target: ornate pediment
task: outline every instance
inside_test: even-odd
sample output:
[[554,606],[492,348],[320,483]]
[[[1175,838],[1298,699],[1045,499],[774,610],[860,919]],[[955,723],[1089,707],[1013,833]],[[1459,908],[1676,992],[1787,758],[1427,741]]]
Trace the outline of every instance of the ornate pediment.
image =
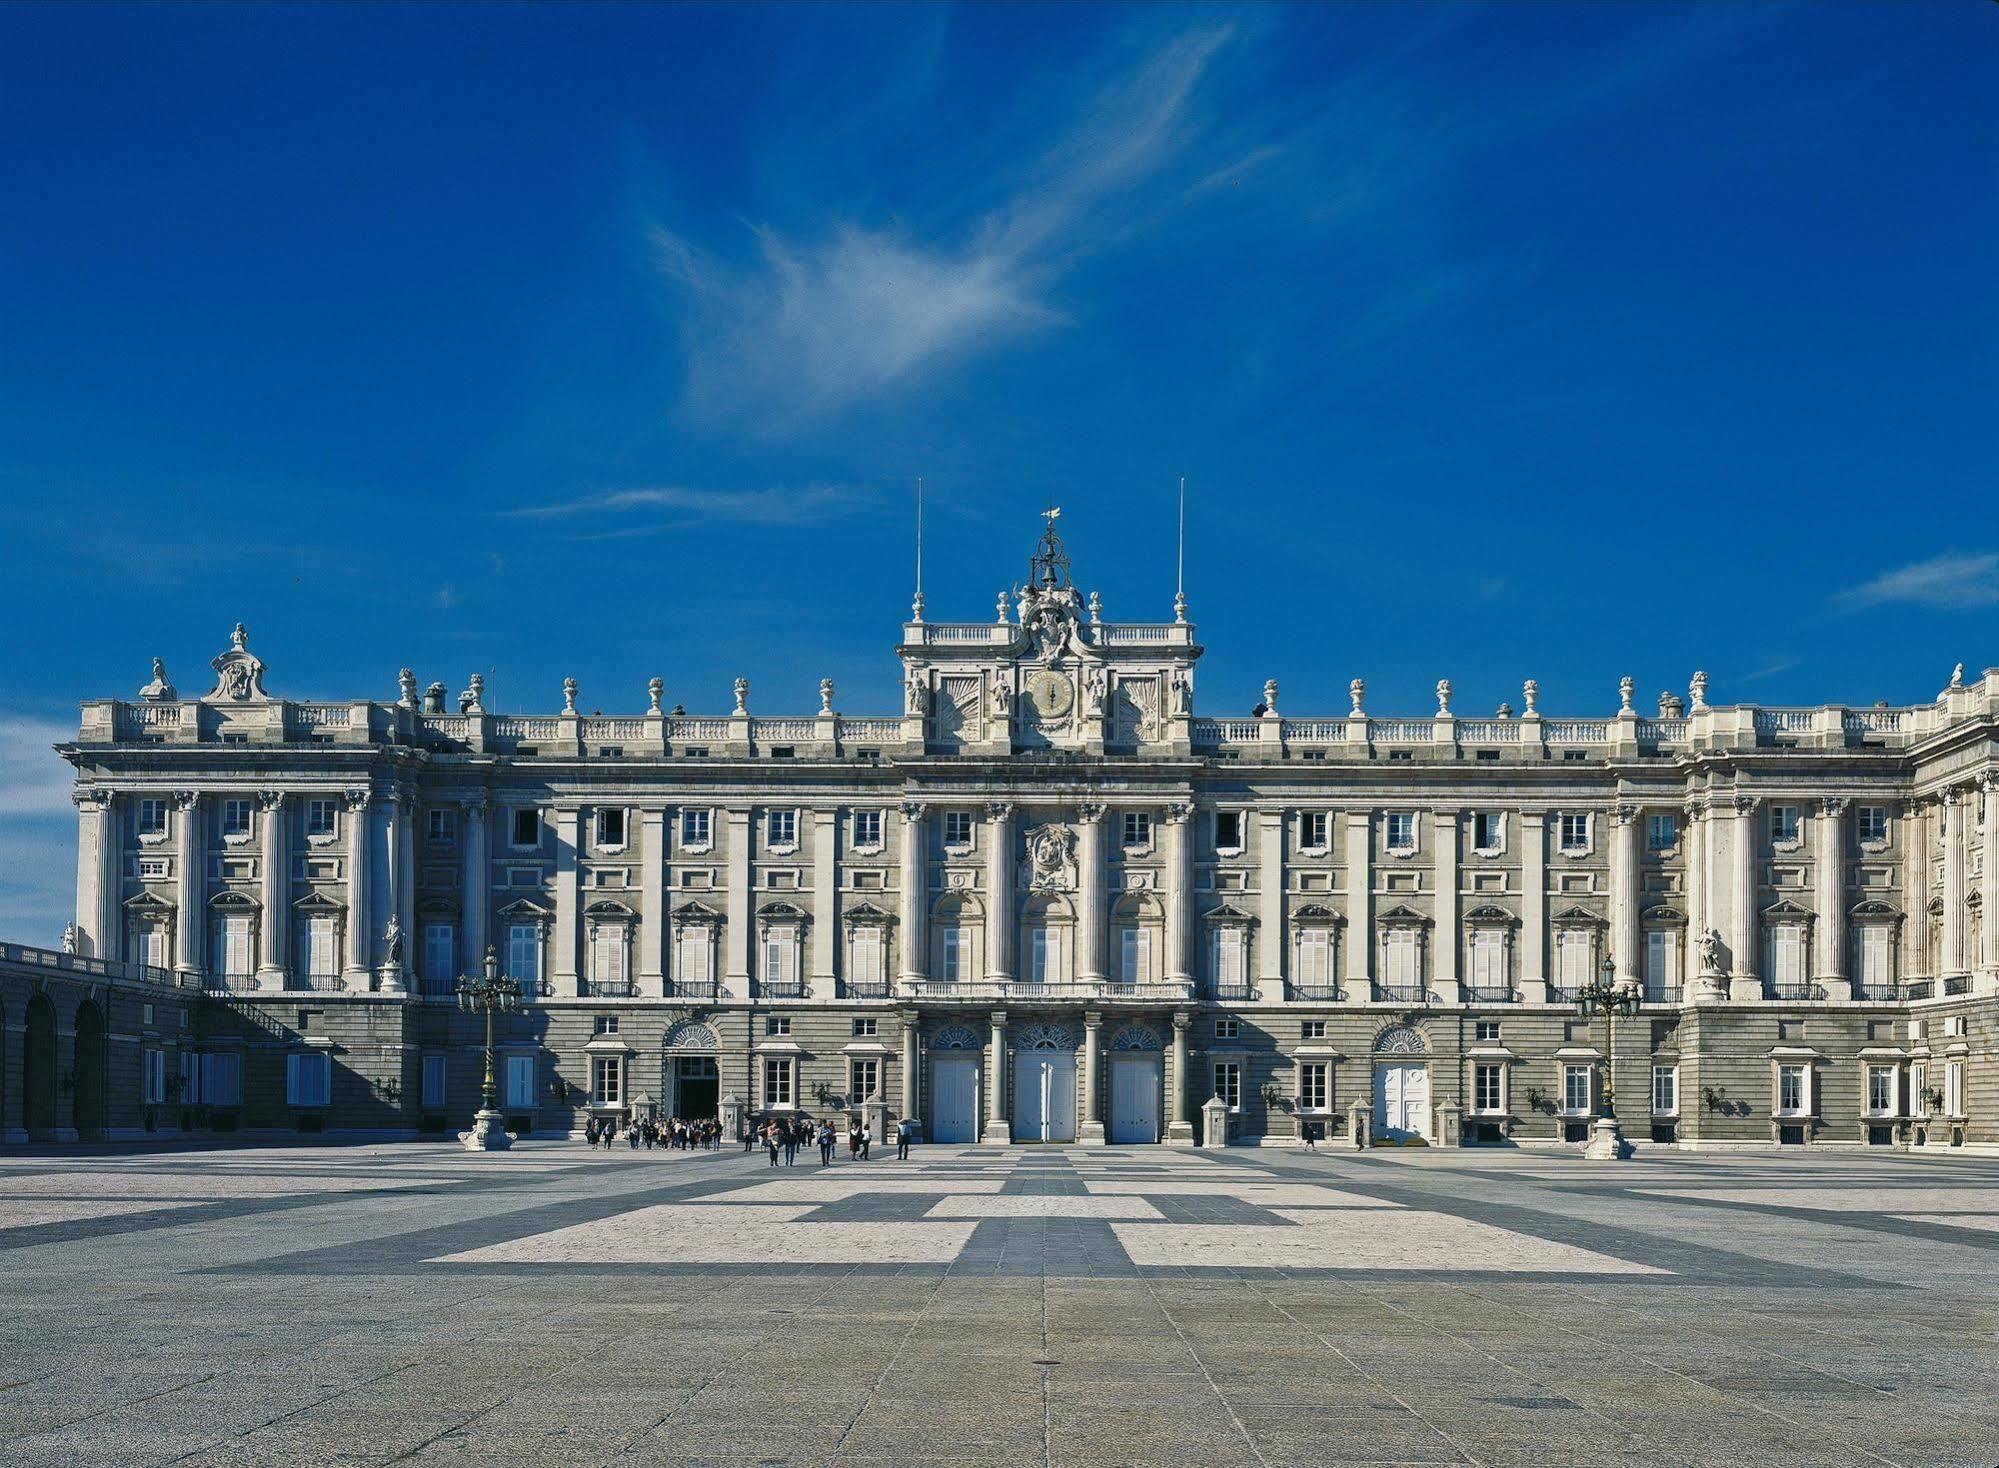
[[263,686],[264,664],[247,648],[247,631],[240,621],[233,629],[230,648],[213,659],[211,665],[217,676],[216,686],[204,697],[203,702],[243,703],[270,701]]
[[1398,905],[1380,914],[1377,920],[1381,926],[1428,926],[1432,921],[1428,915],[1405,905]]
[[1659,903],[1643,910],[1640,917],[1643,923],[1658,925],[1673,924],[1686,924],[1687,916],[1685,912],[1669,903]]
[[1812,911],[1787,898],[1778,901],[1762,910],[1763,918],[1788,919],[1809,919],[1815,916]]
[[1244,926],[1254,922],[1253,915],[1231,904],[1224,902],[1204,915],[1204,920],[1211,924]]
[[1472,909],[1465,914],[1465,923],[1472,925],[1513,925],[1517,920],[1510,911],[1500,906],[1487,904]]
[[844,917],[848,925],[887,927],[897,920],[894,914],[872,903],[864,901],[846,910]]
[[724,922],[724,915],[716,909],[698,901],[689,901],[674,909],[673,916],[676,923],[684,925],[691,924],[700,924],[719,926]]
[[1903,916],[1902,912],[1892,905],[1877,899],[1870,899],[1853,906],[1849,911],[1851,916],[1855,918],[1899,921]]
[[1558,925],[1577,926],[1600,926],[1604,921],[1600,914],[1579,904],[1570,906],[1553,914],[1551,921]]

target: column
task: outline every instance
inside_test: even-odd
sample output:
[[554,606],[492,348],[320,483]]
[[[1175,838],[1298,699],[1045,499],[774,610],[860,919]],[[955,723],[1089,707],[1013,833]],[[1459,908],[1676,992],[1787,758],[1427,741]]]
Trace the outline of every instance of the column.
[[1099,1011],[1085,1011],[1084,1016],[1084,1043],[1080,1059],[1081,1072],[1078,1089],[1079,1121],[1078,1140],[1085,1144],[1103,1144],[1106,1139],[1104,1126],[1100,1118],[1099,1101],[1100,1035],[1102,1015]]
[[1905,916],[1901,924],[1902,948],[1897,971],[1902,978],[1934,976],[1935,970],[1929,948],[1929,901],[1931,884],[1927,809],[1921,800],[1913,799],[1902,803],[1897,836],[1903,876],[1902,906]]
[[176,825],[176,866],[177,908],[175,930],[175,967],[178,972],[195,975],[201,968],[202,895],[204,884],[201,870],[200,805],[198,794],[182,789],[173,793],[172,800]]
[[829,999],[835,995],[837,942],[840,931],[837,885],[837,865],[840,812],[836,809],[814,809],[813,814],[813,884],[814,910],[811,934],[811,958],[808,994]]
[[[1979,778],[1983,801],[1982,812],[1983,863],[1981,875],[1982,952],[1976,959],[1986,969],[1999,968],[1999,777],[1989,770]],[[111,881],[111,890],[115,891],[115,877]]]
[[640,875],[640,940],[636,968],[638,993],[649,996],[665,996],[670,923],[668,912],[667,891],[670,811],[663,806],[640,810],[643,864]]
[[1706,896],[1706,824],[1700,804],[1691,801],[1683,808],[1684,836],[1682,847],[1684,902],[1687,921],[1687,940],[1682,958],[1683,970],[1688,980],[1693,977],[1692,956],[1698,952],[1698,940],[1709,925]]
[[1008,981],[1016,976],[1014,951],[1015,919],[1013,880],[1013,804],[1002,801],[991,801],[986,806],[988,847],[987,854],[986,951],[988,979],[996,983]]
[[1546,1003],[1548,998],[1546,897],[1547,812],[1523,809],[1518,816],[1521,865],[1521,917],[1518,986],[1522,1003]]
[[1758,940],[1757,899],[1757,797],[1736,796],[1733,803],[1731,908],[1728,941],[1731,956],[1730,993],[1731,1001],[1756,1000],[1763,998],[1763,986],[1757,975],[1756,944]]
[[1000,1010],[990,1014],[990,1060],[988,1074],[988,1120],[981,1141],[994,1145],[1008,1145],[1011,1139],[1006,1107],[1006,1011]]
[[1168,1145],[1193,1146],[1192,1127],[1187,1117],[1185,1101],[1188,1058],[1187,1033],[1191,1023],[1191,1013],[1177,1010],[1172,1017],[1173,1031],[1169,1074],[1165,1079],[1167,1118],[1165,1141]]
[[728,881],[725,979],[722,994],[747,999],[751,993],[752,956],[755,943],[753,914],[752,861],[752,811],[747,808],[732,808],[725,812],[729,845],[727,860]]
[[928,883],[925,838],[924,806],[919,801],[906,801],[901,805],[900,856],[899,875],[901,907],[900,924],[901,951],[900,976],[905,983],[921,982],[927,974],[927,905]]
[[1957,787],[1942,792],[1944,837],[1942,946],[1941,970],[1946,977],[1964,973],[1968,967],[1962,939],[1966,885],[1964,792]]
[[580,876],[578,864],[579,808],[557,808],[551,815],[555,846],[554,885],[554,917],[548,961],[550,985],[557,997],[575,997],[581,994],[579,967],[580,917]]
[[1345,814],[1346,834],[1346,890],[1345,973],[1341,984],[1345,1003],[1364,1004],[1372,999],[1373,934],[1372,929],[1372,811],[1350,811]]
[[76,925],[80,931],[77,952],[111,960],[121,956],[118,938],[119,895],[118,828],[112,815],[113,801],[110,792],[99,789],[77,789],[72,794],[79,813]]
[[282,989],[285,985],[288,921],[289,867],[285,798],[281,791],[259,791],[260,814],[260,893],[261,911],[257,976],[259,989]]
[[1814,970],[1815,980],[1825,986],[1829,1000],[1844,1002],[1851,999],[1851,982],[1846,970],[1846,920],[1843,821],[1848,802],[1845,798],[1834,797],[1821,800],[1815,821],[1817,827],[1814,848],[1817,919]]
[[1641,882],[1639,840],[1640,809],[1635,804],[1621,803],[1613,807],[1612,852],[1611,952],[1617,982],[1629,988],[1642,985],[1642,964],[1640,926]]
[[1107,810],[1102,803],[1084,802],[1078,805],[1079,834],[1077,947],[1076,972],[1078,979],[1087,983],[1101,983],[1105,978],[1103,963],[1105,914],[1104,834]]
[[1459,852],[1462,822],[1459,810],[1433,811],[1434,893],[1434,939],[1432,947],[1433,988],[1439,1003],[1454,1004],[1462,1001],[1460,969],[1461,942]]
[[491,932],[490,872],[487,794],[481,790],[465,798],[460,805],[460,834],[462,859],[461,890],[461,916],[462,948],[458,965],[462,974],[479,974],[489,947],[493,947]]
[[390,841],[391,907],[402,935],[404,984],[406,988],[416,988],[408,982],[419,973],[421,960],[415,917],[416,891],[414,843],[414,797],[410,791],[400,791],[393,796],[390,805],[391,822]]
[[1194,809],[1190,802],[1170,803],[1166,811],[1167,847],[1163,975],[1166,982],[1185,985],[1192,984],[1191,956],[1193,944],[1193,920],[1192,825]]
[[921,1065],[919,1019],[917,1012],[910,1010],[901,1012],[902,1036],[902,1071],[900,1079],[900,1115],[913,1121],[917,1120],[919,1103],[918,1086]]
[[1287,811],[1258,811],[1259,847],[1260,920],[1257,946],[1259,1001],[1275,1004],[1284,1001],[1288,946],[1284,859],[1288,815]]
[[346,791],[347,849],[344,981],[349,991],[366,992],[372,989],[372,938],[369,896],[370,890],[368,811],[370,792],[365,787]]

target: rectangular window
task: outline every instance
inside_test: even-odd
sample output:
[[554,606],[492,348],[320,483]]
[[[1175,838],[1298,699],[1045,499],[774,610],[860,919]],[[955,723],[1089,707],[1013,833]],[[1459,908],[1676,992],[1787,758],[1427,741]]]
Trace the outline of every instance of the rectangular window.
[[1584,852],[1590,848],[1590,817],[1588,813],[1576,812],[1564,812],[1559,815],[1558,827],[1560,848],[1565,852]]
[[508,1110],[525,1111],[534,1109],[536,1104],[537,1058],[532,1055],[511,1055],[506,1058],[504,1104]]
[[329,980],[337,975],[340,961],[336,946],[337,924],[332,914],[313,914],[306,917],[302,944],[303,970],[308,981]]
[[1784,923],[1773,927],[1771,935],[1771,971],[1774,981],[1779,984],[1795,985],[1804,983],[1804,930],[1800,924]]
[[1145,848],[1151,844],[1151,816],[1144,812],[1125,812],[1123,818],[1123,846],[1127,848]]
[[788,927],[774,927],[766,931],[763,944],[763,979],[766,984],[775,985],[790,984],[797,976],[797,948],[795,931]]
[[791,1033],[791,1018],[787,1016],[771,1015],[766,1017],[765,1025],[766,1035],[772,1037],[788,1037]]
[[420,1105],[424,1110],[434,1111],[443,1109],[446,1103],[447,1056],[440,1053],[427,1053],[422,1056]]
[[1125,926],[1120,931],[1120,957],[1119,976],[1122,982],[1129,984],[1148,982],[1150,978],[1150,961],[1151,933],[1144,926]]
[[1323,1020],[1309,1020],[1301,1022],[1301,1040],[1324,1040],[1327,1033],[1327,1022]]
[[601,1036],[618,1034],[620,1030],[620,1016],[616,1014],[601,1014],[594,1017],[593,1034]]
[[220,1107],[234,1107],[241,1104],[241,1056],[232,1052],[206,1054],[201,1057],[201,1083],[200,1098],[203,1104]]
[[711,840],[711,812],[707,809],[683,809],[680,814],[680,837],[682,846],[688,848],[702,848],[708,846]]
[[853,818],[853,844],[859,848],[879,848],[883,839],[883,816],[880,810],[855,811]]
[[1238,1038],[1240,1033],[1240,1022],[1232,1018],[1217,1018],[1214,1023],[1214,1035],[1217,1040]]
[[624,1060],[623,1056],[598,1056],[593,1058],[592,1069],[592,1098],[594,1103],[601,1106],[614,1106],[622,1103]]
[[450,810],[442,808],[429,808],[426,813],[426,838],[428,843],[435,846],[448,847],[455,844],[455,827]]
[[317,1052],[289,1054],[287,1068],[287,1104],[294,1108],[324,1107],[330,1104],[330,1056]]
[[1893,1114],[1895,1107],[1895,1068],[1888,1066],[1869,1066],[1867,1072],[1867,1109],[1871,1114],[1884,1115]]
[[1579,928],[1566,928],[1557,932],[1556,972],[1558,984],[1569,991],[1580,988],[1589,983],[1593,946],[1592,936],[1589,931]]
[[879,1023],[878,1019],[871,1017],[858,1017],[853,1020],[852,1032],[855,1037],[873,1037],[879,1034]]
[[1051,931],[1044,927],[1035,927],[1030,931],[1028,979],[1032,982],[1047,983],[1051,978]]
[[1420,984],[1418,934],[1412,927],[1390,928],[1383,936],[1383,965],[1384,983],[1390,986],[1409,988]]
[[626,842],[626,811],[621,808],[598,808],[595,813],[596,831],[596,844],[602,848],[622,848]]
[[435,986],[448,984],[455,978],[455,930],[451,923],[434,922],[426,925],[424,932],[424,979]]
[[1799,840],[1799,807],[1787,805],[1773,805],[1770,809],[1769,834],[1773,843],[1790,843]]
[[960,982],[963,976],[964,958],[964,931],[958,927],[948,926],[941,930],[941,951],[940,978],[942,982],[953,983]]
[[792,1066],[789,1059],[767,1058],[763,1062],[763,1104],[766,1110],[789,1108],[792,1104]]
[[1241,1064],[1235,1061],[1216,1061],[1214,1065],[1214,1095],[1220,1098],[1232,1112],[1239,1110],[1241,1102]]
[[1677,1065],[1654,1065],[1652,1069],[1652,1093],[1651,1108],[1654,1115],[1665,1116],[1678,1115]]
[[336,833],[337,816],[335,802],[330,799],[311,799],[306,802],[305,826],[307,838],[330,838]]
[[1959,1059],[1946,1062],[1944,1104],[1946,1116],[1957,1117],[1964,1115],[1964,1095],[1965,1063]]
[[1860,928],[1859,975],[1863,990],[1872,995],[1885,991],[1893,981],[1892,963],[1891,930],[1886,924],[1874,923]]
[[706,986],[711,980],[712,941],[707,927],[696,924],[682,929],[678,943],[678,982],[690,986]]
[[1492,1063],[1480,1063],[1474,1066],[1474,1109],[1481,1112],[1496,1113],[1502,1110],[1502,1066]]
[[1806,1068],[1802,1065],[1786,1064],[1779,1066],[1777,1106],[1778,1113],[1782,1115],[1798,1115],[1804,1113],[1807,1103]]
[[1485,1043],[1495,1043],[1501,1041],[1502,1031],[1502,1023],[1496,1020],[1475,1020],[1474,1025],[1474,1041]]
[[872,925],[855,928],[852,932],[850,946],[850,979],[858,983],[879,984],[885,980],[883,960],[884,954],[881,929]]
[[774,847],[789,847],[797,845],[797,811],[792,809],[766,811],[766,840],[768,845]]
[[1473,986],[1482,989],[1502,989],[1507,987],[1505,956],[1505,933],[1502,929],[1487,927],[1474,929],[1471,935],[1470,956],[1470,980]]
[[1302,849],[1309,851],[1322,851],[1327,848],[1329,836],[1329,813],[1324,811],[1306,811],[1301,813],[1299,842]]
[[1678,840],[1678,818],[1675,813],[1651,813],[1647,817],[1647,846],[1650,851],[1657,853],[1669,851],[1676,847]]
[[540,978],[539,967],[540,946],[538,925],[534,923],[517,923],[507,925],[507,976],[531,992],[538,987]]
[[161,1104],[165,1098],[165,1053],[157,1048],[147,1048],[142,1051],[142,1101],[147,1104]]
[[217,936],[217,957],[221,974],[229,978],[247,978],[252,974],[254,963],[252,944],[252,919],[247,915],[227,915],[219,920]]
[[1911,1063],[1909,1070],[1910,1106],[1912,1114],[1926,1116],[1930,1114],[1927,1079],[1927,1063],[1918,1061]]
[[1888,838],[1888,824],[1889,812],[1887,806],[1873,805],[1862,805],[1857,810],[1857,827],[1858,839],[1864,843],[1885,843]]
[[147,798],[138,801],[136,816],[138,834],[143,837],[165,835],[167,827],[166,804],[162,799]]
[[1329,1063],[1322,1061],[1301,1062],[1298,1071],[1298,1105],[1302,1110],[1323,1111],[1329,1108],[1330,1087],[1329,1082]]
[[224,838],[246,838],[251,834],[252,812],[252,802],[246,799],[231,798],[223,801],[221,807],[221,832]]
[[1475,812],[1472,819],[1473,846],[1477,851],[1496,851],[1502,848],[1504,837],[1504,814],[1497,812]]
[[624,924],[607,922],[598,926],[591,937],[591,977],[593,982],[613,990],[624,985],[627,979],[626,966],[627,944]]
[[968,811],[947,811],[944,815],[944,841],[947,847],[969,847],[972,842],[972,817]]
[[1968,1016],[1961,1014],[1944,1016],[1944,1034],[1946,1038],[1959,1037],[1965,1037],[1968,1033]]
[[1331,931],[1325,928],[1300,929],[1298,941],[1298,982],[1303,985],[1325,987],[1331,983]]
[[1214,844],[1217,851],[1226,852],[1240,851],[1242,844],[1242,813],[1238,811],[1219,811],[1214,814]]
[[1388,849],[1397,851],[1414,850],[1416,842],[1416,818],[1413,812],[1388,812],[1385,818],[1385,835]]
[[514,809],[511,814],[511,845],[516,848],[534,848],[539,846],[541,841],[540,811],[532,808]]
[[1569,1064],[1564,1066],[1564,1079],[1563,1102],[1565,1112],[1574,1115],[1587,1115],[1591,1106],[1593,1068],[1585,1064]]
[[863,1101],[878,1094],[880,1089],[880,1062],[878,1058],[857,1058],[850,1061],[850,1098],[855,1101]]
[[1245,942],[1245,935],[1236,928],[1218,928],[1213,935],[1213,972],[1215,985],[1222,990],[1237,988],[1246,983]]
[[1668,930],[1654,928],[1645,933],[1645,982],[1647,989],[1655,992],[1671,986],[1677,977],[1670,972],[1670,947],[1673,934]]

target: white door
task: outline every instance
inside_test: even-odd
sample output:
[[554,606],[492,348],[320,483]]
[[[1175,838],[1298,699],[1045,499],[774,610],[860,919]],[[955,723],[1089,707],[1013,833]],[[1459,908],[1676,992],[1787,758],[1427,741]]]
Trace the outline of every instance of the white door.
[[1018,1053],[1015,1062],[1014,1093],[1015,1115],[1011,1138],[1017,1142],[1050,1141],[1068,1142],[1076,1140],[1075,1084],[1076,1080],[1076,1057],[1073,1051],[1032,1050]]
[[1109,1141],[1116,1144],[1150,1144],[1159,1140],[1160,1058],[1155,1055],[1113,1056],[1111,1064],[1111,1101],[1108,1122]]
[[977,1140],[979,1062],[976,1055],[938,1056],[933,1065],[932,1140],[944,1143],[971,1143]]
[[1422,1064],[1385,1064],[1375,1067],[1375,1123],[1378,1134],[1389,1141],[1429,1137],[1428,1070]]

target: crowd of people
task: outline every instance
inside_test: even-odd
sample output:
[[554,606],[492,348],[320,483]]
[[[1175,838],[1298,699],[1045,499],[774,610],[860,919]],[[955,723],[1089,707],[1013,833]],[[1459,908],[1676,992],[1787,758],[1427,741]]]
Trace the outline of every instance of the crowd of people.
[[[843,1133],[849,1161],[870,1161],[874,1128],[859,1114],[850,1115],[840,1130],[829,1120],[800,1115],[753,1120],[741,1133],[743,1150],[750,1153],[760,1145],[767,1151],[771,1167],[794,1165],[801,1148],[817,1145],[821,1167],[833,1165]],[[586,1123],[584,1139],[588,1145],[610,1148],[622,1137],[630,1149],[719,1150],[723,1144],[723,1128],[718,1120],[655,1119],[645,1118],[624,1124],[615,1116],[592,1116]],[[911,1122],[905,1119],[892,1124],[898,1159],[907,1159],[915,1130]]]

